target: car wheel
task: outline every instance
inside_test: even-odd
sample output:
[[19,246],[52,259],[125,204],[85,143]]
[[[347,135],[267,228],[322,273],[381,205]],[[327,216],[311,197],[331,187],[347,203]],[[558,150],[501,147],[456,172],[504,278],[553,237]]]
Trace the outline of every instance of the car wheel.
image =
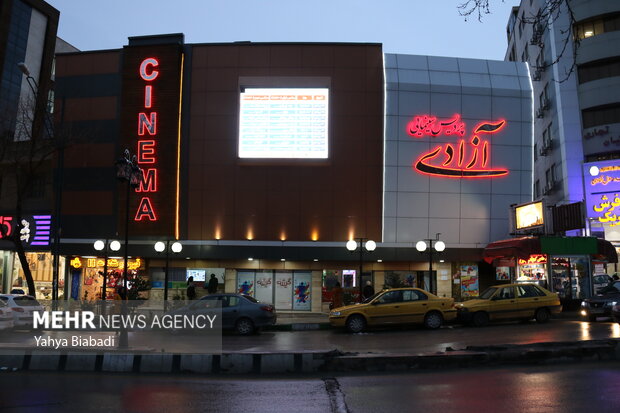
[[366,325],[366,321],[363,316],[359,315],[353,315],[347,319],[346,326],[349,332],[353,333],[357,333],[361,332],[365,329]]
[[242,318],[237,321],[235,327],[236,332],[241,335],[249,335],[253,333],[255,329],[254,324],[250,319],[246,318]]
[[535,316],[535,320],[539,323],[544,323],[548,322],[550,318],[550,314],[548,310],[545,308],[540,308],[536,311]]
[[434,311],[427,314],[424,319],[424,324],[426,328],[431,329],[436,329],[440,328],[443,322],[443,318],[441,314],[441,313]]
[[489,316],[486,312],[480,311],[474,314],[472,319],[473,325],[477,327],[481,327],[487,325],[489,321]]
[[596,322],[597,320],[597,316],[591,315],[588,316],[588,321],[591,322]]

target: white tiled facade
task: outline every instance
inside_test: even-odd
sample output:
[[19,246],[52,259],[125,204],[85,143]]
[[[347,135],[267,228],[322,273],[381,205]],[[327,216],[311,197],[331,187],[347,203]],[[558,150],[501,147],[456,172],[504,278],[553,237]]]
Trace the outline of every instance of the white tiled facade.
[[[528,69],[524,63],[410,55],[385,54],[386,83],[386,115],[385,138],[383,237],[383,243],[410,244],[428,238],[434,238],[437,232],[449,248],[483,248],[488,242],[509,237],[509,205],[530,201],[532,196],[532,95]],[[415,116],[431,115],[443,120],[450,118],[459,113],[466,126],[465,142],[472,138],[472,130],[479,122],[506,120],[506,126],[499,132],[484,137],[490,141],[490,166],[507,168],[510,173],[504,177],[470,179],[437,177],[422,174],[413,168],[414,162],[423,154],[440,144],[454,142],[456,138],[446,136],[415,138],[407,134],[407,125]]]

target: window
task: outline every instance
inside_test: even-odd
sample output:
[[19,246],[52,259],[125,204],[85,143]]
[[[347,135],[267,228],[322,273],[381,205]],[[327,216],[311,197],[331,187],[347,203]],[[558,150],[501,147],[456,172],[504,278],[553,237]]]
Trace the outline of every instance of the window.
[[578,79],[580,84],[600,79],[620,76],[620,58],[593,62],[578,67]]
[[545,173],[546,183],[547,187],[549,187],[551,186],[553,182],[552,169],[550,168],[548,169],[547,169]]
[[613,105],[601,106],[587,109],[582,111],[582,116],[583,128],[587,128],[595,126],[617,123],[620,118],[620,104],[615,104]]
[[548,93],[548,84],[546,84],[542,90],[539,96],[539,107],[542,108],[547,108],[548,104],[549,104]]
[[406,290],[404,291],[403,292],[403,301],[415,301],[428,300],[428,295],[427,297],[424,293],[414,290]]
[[541,193],[540,192],[540,181],[538,180],[536,180],[534,186],[534,198],[536,198],[540,197]]
[[536,162],[538,158],[538,153],[537,146],[538,146],[535,142],[534,147],[534,162]]
[[498,294],[496,294],[497,299],[501,300],[508,299],[514,299],[514,292],[513,287],[504,287],[499,290]]
[[519,19],[519,25],[518,32],[520,37],[522,36],[523,30],[525,26],[524,15],[520,15],[522,16]]
[[529,62],[529,55],[528,48],[527,43],[523,51],[521,59],[524,62]]
[[402,291],[390,291],[381,296],[378,301],[381,304],[387,304],[401,302],[403,301],[402,296]]
[[573,33],[575,38],[580,40],[602,34],[607,32],[620,31],[620,14],[613,14],[578,23],[574,26]]
[[517,287],[517,297],[520,298],[529,298],[534,297],[545,296],[544,292],[533,285],[520,285],[518,286]]

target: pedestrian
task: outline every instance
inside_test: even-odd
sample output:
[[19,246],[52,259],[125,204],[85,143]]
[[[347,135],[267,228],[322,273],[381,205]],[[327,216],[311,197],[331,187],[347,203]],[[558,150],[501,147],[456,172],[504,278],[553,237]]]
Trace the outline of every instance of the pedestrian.
[[367,299],[373,296],[375,292],[373,287],[371,281],[367,281],[365,287],[364,287],[362,292],[364,300],[365,299]]
[[213,294],[217,292],[218,284],[218,280],[215,274],[211,274],[210,277],[207,288],[209,294]]
[[193,276],[190,276],[187,281],[187,296],[188,300],[194,300],[196,297],[196,293]]
[[340,282],[336,282],[336,284],[332,290],[332,308],[336,308],[344,306],[343,305],[343,290],[341,286]]

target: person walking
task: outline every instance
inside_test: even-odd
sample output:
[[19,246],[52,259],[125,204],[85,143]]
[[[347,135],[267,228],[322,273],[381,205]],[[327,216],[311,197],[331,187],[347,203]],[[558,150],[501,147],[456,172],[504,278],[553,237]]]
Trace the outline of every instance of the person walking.
[[362,291],[364,300],[365,299],[367,299],[373,296],[375,293],[374,289],[372,285],[371,281],[367,281],[365,286]]
[[187,296],[188,300],[194,300],[196,297],[196,293],[193,276],[190,276],[187,281]]
[[217,278],[215,274],[211,274],[210,277],[207,288],[209,294],[213,294],[217,292],[218,284],[219,283]]
[[340,282],[336,282],[336,284],[332,290],[332,308],[336,308],[344,306],[343,305],[343,290],[341,286]]

